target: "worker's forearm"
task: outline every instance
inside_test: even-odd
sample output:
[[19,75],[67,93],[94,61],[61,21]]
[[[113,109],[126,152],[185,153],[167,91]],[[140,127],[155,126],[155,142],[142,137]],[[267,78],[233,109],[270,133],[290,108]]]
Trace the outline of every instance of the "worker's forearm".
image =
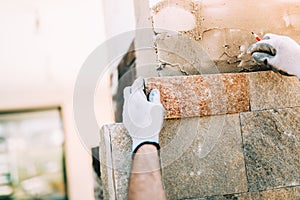
[[160,163],[157,148],[153,145],[146,144],[140,147],[134,157],[132,168],[132,172],[131,174],[129,186],[128,197],[130,200],[141,199],[166,199],[162,184],[161,177]]

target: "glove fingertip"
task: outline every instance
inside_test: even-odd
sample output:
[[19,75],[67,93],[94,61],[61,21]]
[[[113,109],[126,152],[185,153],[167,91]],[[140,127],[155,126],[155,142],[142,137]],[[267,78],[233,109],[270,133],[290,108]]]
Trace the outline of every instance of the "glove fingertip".
[[160,100],[160,91],[159,90],[155,88],[156,89],[152,89],[149,95],[149,101],[153,103],[161,103]]
[[124,98],[127,99],[131,93],[131,87],[125,87],[123,91]]
[[139,89],[143,89],[144,87],[144,78],[142,77],[138,77],[134,82],[131,87],[133,92],[134,91],[135,91]]

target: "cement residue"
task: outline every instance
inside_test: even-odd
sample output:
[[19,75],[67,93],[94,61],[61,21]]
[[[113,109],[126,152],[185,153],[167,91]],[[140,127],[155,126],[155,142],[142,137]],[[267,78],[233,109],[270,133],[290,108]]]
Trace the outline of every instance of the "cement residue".
[[164,34],[159,34],[156,38],[156,44],[158,59],[162,64],[167,64],[171,66],[177,67],[182,72],[188,75],[215,73],[219,72],[215,64],[210,58],[206,52],[199,44],[192,39],[183,34],[172,35]]
[[[159,32],[158,28],[162,27],[163,29],[168,30],[177,31],[181,31],[193,29],[196,26],[195,21],[195,16],[191,13],[182,8],[173,6],[171,8],[171,6],[163,9],[155,15],[153,17],[154,28],[155,32]],[[174,15],[170,15],[171,12]]]
[[[254,31],[262,37],[264,34],[269,32],[287,35],[300,42],[300,37],[299,33],[300,29],[300,6],[299,2],[293,1],[285,1],[277,0],[270,2],[255,0],[240,1],[236,0],[225,0],[195,1],[190,0],[186,1],[180,0],[166,0],[158,3],[152,9],[152,16],[155,20],[153,25],[160,24],[156,20],[164,20],[155,18],[160,12],[169,7],[175,7],[183,9],[190,13],[194,16],[195,22],[190,22],[195,24],[194,28],[188,27],[180,32],[196,41],[208,54],[218,67],[220,72],[228,72],[249,71],[266,70],[268,67],[259,66],[253,61],[250,55],[246,54],[247,48],[256,41],[250,33]],[[171,15],[176,13],[170,12],[168,18],[170,22],[179,20]],[[189,47],[190,54],[194,54],[193,47]],[[178,63],[168,60],[171,66]],[[175,27],[172,28],[175,30],[182,30]],[[189,57],[195,57],[198,55],[193,55]],[[168,20],[163,23],[168,24]]]

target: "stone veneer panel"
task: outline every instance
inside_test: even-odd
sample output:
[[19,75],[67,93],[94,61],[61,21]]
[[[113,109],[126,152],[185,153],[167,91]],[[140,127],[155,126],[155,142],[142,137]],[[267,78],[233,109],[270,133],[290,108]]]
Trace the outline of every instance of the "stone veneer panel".
[[160,90],[162,103],[164,107],[167,111],[166,118],[178,118],[200,116],[206,116],[222,114],[229,114],[249,111],[248,79],[246,74],[213,74],[211,75],[189,76],[154,78],[147,78],[145,82],[146,84],[146,89],[148,92],[153,88],[157,88]]
[[111,139],[112,160],[114,169],[115,188],[116,192],[116,199],[120,200],[123,199],[127,199],[128,184],[128,180],[130,175],[132,159],[132,155],[131,153],[132,149],[131,140],[123,124],[118,124],[113,130],[112,128],[110,133]]
[[103,187],[103,195],[104,199],[115,199],[115,191],[113,181],[114,183],[114,177],[111,162],[112,164],[112,156],[110,148],[111,146],[110,134],[108,134],[110,131],[110,126],[106,125],[105,124],[100,131],[100,142],[99,153],[100,163],[101,179]]
[[249,83],[250,87],[249,89],[251,106],[251,110],[262,110],[276,108],[284,108],[291,107],[300,106],[300,83],[297,77],[293,76],[284,76],[277,73],[270,71],[267,72],[256,72],[248,74],[249,78]]
[[241,113],[241,120],[243,140],[244,152],[249,187],[250,191],[263,190],[291,186],[300,186],[300,147],[299,143],[300,139],[300,107],[296,108],[289,108],[278,110],[259,111],[246,113]]
[[191,200],[299,200],[300,198],[300,187],[288,187],[290,188],[285,188],[273,190],[255,192],[251,192],[240,194],[230,194],[226,195],[214,196],[202,198],[198,198],[188,199]]
[[264,72],[240,73],[185,76],[161,77],[145,79],[147,93],[154,88],[160,89],[162,103],[167,112],[166,119],[202,116],[207,116],[223,114],[231,114],[250,111],[250,107],[252,111],[269,109],[274,108],[286,108],[300,106],[300,83],[297,77],[291,76],[283,76],[277,73],[270,71]]
[[[187,140],[193,138],[191,144],[185,149],[183,154],[177,159],[162,169],[163,179],[168,199],[176,199],[197,197],[233,193],[247,192],[247,183],[245,171],[244,158],[242,151],[242,144],[240,130],[239,115],[222,115],[220,116],[187,119],[176,122],[181,124],[182,129],[178,129],[176,124],[173,123],[163,128],[161,143],[163,147],[175,140],[175,133],[183,136],[180,143],[188,143]],[[169,158],[171,152],[166,155],[162,154],[162,164]],[[173,149],[173,154],[181,154],[182,150],[178,147]]]
[[[166,120],[160,136],[161,152],[163,179],[168,199],[176,199],[217,194],[237,193],[246,192],[247,188],[244,158],[242,151],[242,145],[238,115],[227,115],[199,118],[188,118],[180,120]],[[100,147],[100,151],[103,177],[105,195],[112,197],[115,195],[116,199],[127,199],[128,179],[130,175],[131,161],[131,140],[122,124],[104,126],[101,133],[102,137],[110,138],[111,146],[107,146],[102,143]],[[103,161],[110,161],[105,156],[111,156],[111,163],[103,163]],[[110,177],[114,177],[114,181],[108,181]]]
[[104,195],[104,199],[127,199],[128,180],[130,175],[131,163],[131,140],[123,124],[115,124],[111,125],[105,125],[101,130],[100,135],[101,139],[106,137],[105,144],[101,140],[100,147],[100,153],[101,173],[103,184]]
[[[289,189],[255,192],[259,190],[263,190],[300,185],[299,143],[300,139],[300,124],[299,114],[300,108],[288,108],[299,106],[299,80],[295,77],[286,77],[269,71],[267,72],[231,74],[221,74],[181,77],[149,78],[145,79],[147,93],[153,88],[160,89],[162,102],[167,111],[167,118],[184,118],[180,120],[166,120],[160,136],[163,179],[167,194],[169,199],[177,199],[198,197],[209,199],[219,198],[248,199],[268,199],[285,197],[298,199],[299,189]],[[122,124],[104,126],[101,131],[100,148],[101,172],[105,199],[126,199],[131,165],[131,140]],[[238,115],[233,113],[240,113],[243,137],[244,155],[242,149],[240,123]],[[259,110],[274,108],[286,108],[286,109],[259,111]],[[206,116],[215,115],[217,116],[186,118],[196,116]],[[246,180],[245,163],[247,172],[248,184]],[[246,193],[248,188],[252,192]]]

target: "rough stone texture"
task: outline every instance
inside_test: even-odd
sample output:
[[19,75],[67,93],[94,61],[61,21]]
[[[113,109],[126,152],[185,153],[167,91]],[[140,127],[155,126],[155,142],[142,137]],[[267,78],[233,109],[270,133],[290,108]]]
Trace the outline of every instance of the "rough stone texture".
[[207,116],[221,114],[230,114],[244,112],[251,110],[254,111],[275,108],[286,108],[300,106],[300,81],[295,76],[284,76],[271,71],[264,72],[241,73],[223,74],[216,74],[204,75],[164,77],[146,78],[146,88],[148,92],[153,88],[158,88],[161,92],[162,103],[167,111],[166,118],[178,118],[200,116]]
[[[289,188],[300,185],[300,129],[299,80],[294,77],[287,77],[268,71],[270,72],[227,74],[216,74],[196,76],[166,77],[146,78],[145,82],[147,93],[154,87],[161,91],[161,100],[167,111],[167,118],[183,118],[179,120],[166,120],[160,136],[163,180],[167,195],[169,199],[197,198],[212,199],[298,199],[299,193],[299,187]],[[102,180],[105,199],[126,199],[131,165],[131,140],[122,124],[103,126],[101,132],[100,155]],[[260,192],[262,190],[272,190]]]
[[248,79],[246,74],[221,74],[217,75],[212,75],[190,76],[155,78],[150,78],[146,79],[146,87],[148,92],[153,88],[157,88],[160,90],[162,103],[164,107],[167,111],[166,118],[192,117],[195,116],[207,116],[220,114],[235,113],[249,111]]
[[110,142],[105,144],[101,141],[100,148],[100,153],[101,173],[105,174],[101,177],[103,182],[104,192],[104,199],[127,199],[128,179],[130,174],[131,164],[131,140],[127,133],[125,127],[121,124],[115,124],[113,125],[107,125],[102,127],[101,134],[100,138],[106,138],[105,142]]
[[[166,120],[160,137],[163,180],[167,194],[169,199],[176,199],[185,197],[206,196],[204,195],[235,193],[240,192],[246,192],[247,188],[244,159],[242,151],[242,146],[238,115],[232,115],[226,116],[219,116],[200,118],[193,118],[178,120]],[[102,173],[108,173],[101,178],[104,182],[104,196],[119,199],[127,199],[128,178],[130,174],[131,162],[131,143],[130,138],[122,124],[104,126],[101,133],[101,138],[111,138],[111,146],[107,146],[102,142],[100,149],[100,160],[102,164]],[[109,161],[105,156],[111,156],[111,163],[103,163]],[[110,177],[114,177],[114,181],[108,181]],[[114,170],[111,170],[111,165]]]
[[257,192],[252,192],[240,194],[231,194],[219,196],[214,196],[202,198],[194,198],[189,200],[299,200],[300,198],[300,187],[291,187],[289,188],[280,189],[274,190],[263,191]]
[[246,165],[249,189],[253,191],[271,189],[275,188],[300,185],[300,147],[299,143],[300,139],[300,107],[296,108],[290,108],[279,110],[275,110],[261,111],[241,114],[241,120],[245,161]]
[[251,110],[260,110],[276,108],[284,108],[291,107],[300,106],[300,82],[297,77],[293,76],[284,76],[270,71],[268,72],[256,72],[248,74],[249,78]]
[[[241,137],[240,132],[239,119],[238,115],[230,115],[226,116],[219,116],[200,118],[185,119],[177,122],[182,126],[177,130],[177,126],[174,122],[163,129],[161,145],[166,146],[172,142],[176,144],[169,150],[164,150],[168,153],[162,155],[162,164],[166,160],[170,159],[171,155],[180,155],[184,148],[181,147],[180,142],[188,144],[186,149],[182,155],[167,166],[162,169],[163,180],[168,199],[176,199],[223,194],[245,192],[247,191],[247,187]],[[189,139],[192,139],[190,146],[189,143]],[[181,138],[175,139],[181,134]],[[177,146],[175,140],[177,140]]]
[[300,198],[300,187],[292,187],[290,188],[286,188],[282,189],[265,191],[261,192],[253,192],[246,194],[244,194],[240,195],[238,199],[241,200],[281,200],[299,200]]
[[116,189],[116,199],[123,199],[127,198],[128,181],[130,174],[132,158],[132,154],[131,153],[132,149],[131,144],[131,140],[127,132],[122,124],[118,124],[114,129],[111,129],[110,133],[111,139],[112,161],[114,169],[115,191]]
[[115,190],[113,182],[114,182],[114,179],[111,161],[112,157],[111,150],[110,149],[111,144],[110,135],[108,134],[110,131],[109,127],[111,126],[105,125],[107,126],[103,126],[100,132],[100,142],[99,153],[100,161],[101,179],[103,187],[103,195],[104,199],[115,199]]

